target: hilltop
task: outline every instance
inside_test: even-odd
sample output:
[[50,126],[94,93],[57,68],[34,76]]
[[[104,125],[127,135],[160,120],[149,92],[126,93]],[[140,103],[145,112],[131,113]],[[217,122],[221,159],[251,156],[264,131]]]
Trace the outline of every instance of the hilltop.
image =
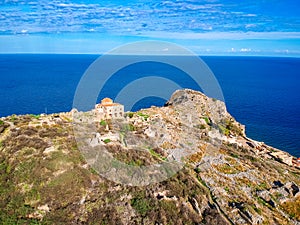
[[[300,224],[300,168],[296,158],[285,152],[248,138],[245,134],[245,126],[237,122],[227,111],[224,103],[192,90],[187,89],[176,91],[164,107],[153,107],[135,112],[126,112],[124,119],[94,121],[92,112],[78,112],[74,110],[66,113],[12,116],[0,118],[0,220],[2,224],[281,224]],[[159,166],[142,176],[123,170],[119,165],[127,165],[131,168],[142,168],[171,163],[176,167],[165,167],[177,170],[162,172]],[[111,166],[99,161],[107,167],[104,174],[99,166],[98,156],[108,155],[122,163]],[[157,178],[160,182],[151,182]]]

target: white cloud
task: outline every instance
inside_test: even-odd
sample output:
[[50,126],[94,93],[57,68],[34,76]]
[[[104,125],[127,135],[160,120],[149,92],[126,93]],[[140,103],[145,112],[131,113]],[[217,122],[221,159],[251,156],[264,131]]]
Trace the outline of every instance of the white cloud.
[[247,24],[246,23],[245,28],[249,29],[247,28],[253,28],[258,26],[255,24]]
[[225,39],[235,40],[246,39],[285,39],[287,38],[300,39],[300,32],[207,32],[203,33],[187,32],[165,32],[161,31],[163,32],[142,32],[138,35],[153,38],[163,38],[186,39],[191,39],[189,40],[198,39],[212,39],[216,40]]
[[243,16],[248,17],[257,17],[257,15],[255,14],[246,14]]
[[242,48],[241,47],[240,52],[251,52],[251,48]]

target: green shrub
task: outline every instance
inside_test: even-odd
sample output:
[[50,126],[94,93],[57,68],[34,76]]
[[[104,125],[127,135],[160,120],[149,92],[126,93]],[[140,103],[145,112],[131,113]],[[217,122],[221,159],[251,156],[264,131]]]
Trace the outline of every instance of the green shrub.
[[240,128],[236,125],[233,123],[234,122],[228,119],[227,118],[224,122],[223,120],[223,124],[227,130],[229,130],[236,134],[241,135],[243,135],[243,133],[241,129],[242,128]]
[[121,132],[125,132],[126,133],[128,131],[135,131],[136,129],[133,124],[124,124],[126,125],[122,126]]
[[0,125],[3,125],[4,123],[4,121],[0,120]]
[[211,126],[212,125],[209,118],[207,117],[203,117],[203,118],[208,125]]
[[128,112],[127,114],[129,118],[132,118],[134,116],[134,112]]
[[205,187],[208,188],[208,187],[205,181],[201,179],[201,178],[198,174],[197,178],[200,183]]
[[232,153],[229,155],[235,158],[239,158],[239,155],[234,153]]
[[149,202],[146,199],[137,197],[138,198],[133,198],[131,201],[131,205],[139,214],[144,215],[151,209]]
[[205,125],[201,124],[200,127],[200,129],[205,129]]
[[106,126],[107,124],[108,123],[104,120],[101,120],[100,123],[101,126]]
[[220,131],[221,132],[225,135],[227,136],[231,133],[230,132],[228,129],[221,125],[218,125],[218,127]]
[[173,201],[163,200],[159,202],[159,206],[161,210],[162,209],[167,212],[168,215],[171,216],[176,216],[178,210],[175,202]]
[[102,141],[106,144],[112,141],[109,139],[105,139]]
[[226,186],[224,189],[226,192],[229,192],[229,187]]
[[148,148],[151,155],[154,156],[154,157],[164,161],[166,160],[166,157],[164,157],[155,151],[151,148]]
[[256,189],[259,190],[266,190],[270,187],[269,186],[266,182],[263,182],[259,184]]
[[197,173],[200,173],[201,171],[202,170],[198,167],[197,167],[193,170]]
[[262,211],[259,207],[258,209],[254,204],[253,208],[260,216],[262,212]]
[[142,117],[145,119],[143,120],[147,120],[149,117],[149,115],[141,113],[142,112],[138,112],[137,114]]
[[128,165],[135,166],[139,166],[143,165],[143,162],[142,161],[138,159],[139,160],[133,160],[129,161]]
[[17,116],[14,114],[13,114],[10,119],[11,122],[13,122],[17,120]]
[[31,119],[32,118],[39,119],[40,117],[40,115],[30,114]]

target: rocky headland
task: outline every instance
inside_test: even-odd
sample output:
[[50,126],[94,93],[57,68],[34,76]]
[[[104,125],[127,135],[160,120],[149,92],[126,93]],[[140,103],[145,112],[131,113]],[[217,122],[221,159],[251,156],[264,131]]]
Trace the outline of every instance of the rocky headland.
[[[11,116],[0,118],[0,224],[7,224],[271,224],[300,224],[300,167],[299,160],[285,152],[249,138],[245,134],[245,127],[236,121],[227,111],[224,103],[192,90],[186,89],[176,91],[164,107],[153,107],[135,112],[126,112],[124,119],[116,121],[107,120],[95,121],[92,113],[73,110],[67,113]],[[172,162],[180,162],[182,166],[176,173],[168,174],[168,178],[157,182],[149,182],[154,177],[159,177],[158,169],[141,178],[134,174],[125,174],[118,166],[108,169],[107,173],[99,175],[94,155],[89,153],[100,152],[104,150],[111,156],[126,165],[143,168],[151,165]],[[89,147],[88,154],[82,151],[82,146]],[[139,185],[133,181],[129,183],[132,177]]]

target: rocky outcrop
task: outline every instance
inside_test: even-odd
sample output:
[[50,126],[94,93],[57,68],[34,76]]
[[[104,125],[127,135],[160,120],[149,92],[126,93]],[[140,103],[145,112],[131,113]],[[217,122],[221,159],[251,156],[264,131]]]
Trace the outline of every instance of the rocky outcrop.
[[182,90],[178,90],[172,95],[170,99],[166,104],[168,106],[172,106],[181,110],[182,110],[187,117],[188,120],[192,121],[193,124],[196,124],[195,121],[199,120],[199,115],[201,115],[200,119],[204,119],[207,124],[220,128],[220,130],[228,135],[230,134],[237,135],[245,136],[245,126],[235,121],[235,119],[227,112],[226,107],[224,102],[208,97],[201,93],[193,90],[187,89]]
[[[226,110],[225,104],[193,90],[180,90],[175,92],[164,107],[153,107],[135,112],[128,112],[124,120],[95,122],[91,113],[73,111],[69,113],[61,113],[49,115],[35,115],[11,116],[0,119],[0,221],[4,224],[300,224],[300,169],[293,164],[295,158],[287,153],[250,139],[245,136],[245,127],[237,122]],[[105,149],[109,155],[128,166],[141,168],[166,162],[180,162],[184,165],[178,172],[161,181],[141,186],[125,185],[113,182],[112,178],[98,175],[96,167],[91,167],[98,156],[94,155],[87,156],[82,153],[81,146],[87,146],[89,150],[101,151]],[[117,165],[107,173],[116,176],[125,173]],[[75,137],[76,130],[74,118],[80,120],[79,137]],[[158,169],[150,172],[149,177],[157,176]],[[131,174],[128,179],[138,177],[138,174]],[[142,185],[147,178],[139,180]],[[88,131],[92,126],[93,132]]]

